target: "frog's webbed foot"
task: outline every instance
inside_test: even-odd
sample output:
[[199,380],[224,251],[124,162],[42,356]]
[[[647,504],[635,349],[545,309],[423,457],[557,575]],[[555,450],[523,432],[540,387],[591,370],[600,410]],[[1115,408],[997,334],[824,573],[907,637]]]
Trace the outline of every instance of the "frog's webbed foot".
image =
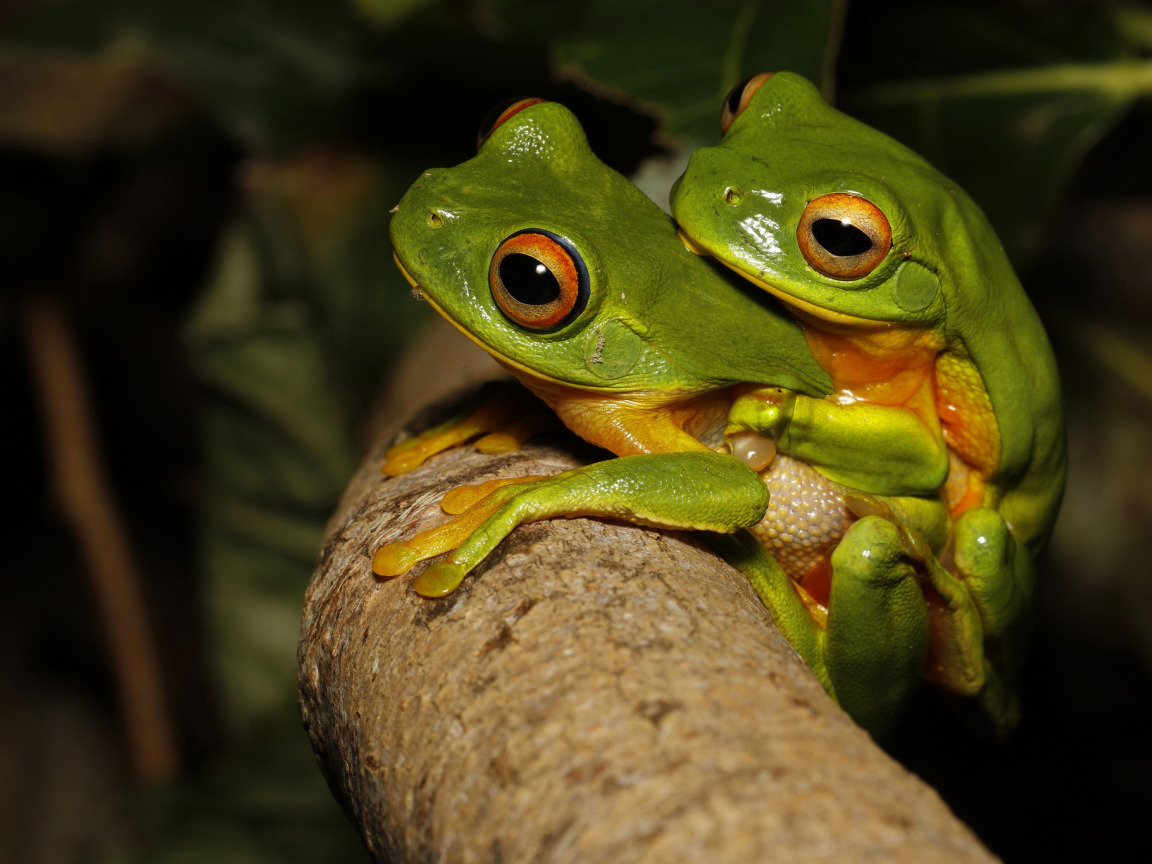
[[986,508],[975,508],[965,512],[957,519],[954,533],[954,568],[961,578],[974,610],[982,636],[981,641],[985,681],[977,696],[998,735],[1005,736],[1018,723],[1019,709],[1016,686],[1030,628],[1035,582],[1034,564],[1028,549],[1011,531],[999,512]]
[[448,558],[425,569],[414,582],[415,591],[429,597],[448,594],[519,524],[559,516],[588,516],[617,519],[650,526],[727,532],[758,523],[768,504],[768,492],[757,474],[734,458],[710,452],[693,452],[622,457],[578,468],[550,477],[495,480],[477,487],[460,487],[446,495],[446,509],[459,513],[450,521],[406,540],[381,546],[373,559],[374,572],[388,578],[403,574],[420,561],[450,551]]
[[[514,486],[527,486],[549,478],[543,476],[527,476],[512,478],[500,478],[473,486],[463,486],[450,490],[442,499],[441,508],[456,516],[447,522],[421,532],[406,540],[389,543],[379,548],[373,559],[373,571],[379,576],[391,578],[404,574],[419,562],[458,548],[517,491]],[[443,596],[457,588],[468,570],[458,573],[451,565],[459,562],[441,562],[442,566],[429,567],[417,580],[415,586],[417,592],[425,596]],[[496,494],[503,489],[504,495]]]
[[931,625],[930,646],[922,677],[948,693],[978,699],[998,735],[1006,735],[1016,723],[1019,715],[1015,684],[1027,634],[1034,582],[1032,558],[995,509],[977,508],[964,512],[953,524],[951,538],[940,561],[911,529],[902,529],[900,539],[907,553],[918,561],[923,575],[923,594]]
[[490,453],[515,452],[528,438],[545,429],[558,426],[559,422],[555,415],[517,384],[499,384],[486,389],[477,402],[455,417],[414,437],[400,442],[387,451],[382,473],[393,477],[414,470],[434,455],[460,445],[480,436],[472,445],[481,452]]
[[899,545],[908,559],[914,562],[921,577],[921,586],[931,625],[932,638],[924,673],[924,678],[946,691],[962,695],[975,695],[985,684],[985,664],[981,644],[984,632],[965,582],[944,567],[922,529],[928,530],[939,545],[943,545],[944,529],[948,521],[941,510],[942,523],[936,525],[931,502],[914,503],[912,499],[898,499],[901,506],[894,509],[888,502],[868,495],[854,493],[845,497],[846,506],[858,517],[876,515],[895,523]]

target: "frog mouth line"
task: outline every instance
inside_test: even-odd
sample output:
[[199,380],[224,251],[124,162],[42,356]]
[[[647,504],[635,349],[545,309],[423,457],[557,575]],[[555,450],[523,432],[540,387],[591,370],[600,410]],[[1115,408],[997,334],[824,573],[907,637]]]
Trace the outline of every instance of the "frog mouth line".
[[393,251],[393,261],[413,289],[413,294],[430,305],[438,314],[472,342],[489,354],[499,363],[513,370],[539,379],[557,384],[564,383],[540,374],[510,359],[476,336],[469,330],[457,322],[453,316],[449,315],[441,305],[436,302],[412,275],[399,257],[398,253]]
[[682,228],[677,231],[686,248],[698,256],[711,258],[719,262],[743,278],[777,298],[805,322],[813,326],[831,325],[853,331],[870,330],[886,330],[896,326],[896,322],[862,318],[822,307],[796,297],[768,282],[743,270],[715,255],[688,235]]

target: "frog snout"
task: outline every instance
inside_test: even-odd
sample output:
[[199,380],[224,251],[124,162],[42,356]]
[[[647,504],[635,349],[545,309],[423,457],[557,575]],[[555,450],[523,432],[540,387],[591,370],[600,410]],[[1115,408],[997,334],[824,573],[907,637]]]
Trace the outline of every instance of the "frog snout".
[[744,190],[727,182],[726,173],[720,170],[711,151],[716,148],[701,148],[692,155],[684,172],[672,189],[671,204],[674,216],[683,225],[695,221],[707,214],[719,214],[734,207],[739,207],[744,201]]

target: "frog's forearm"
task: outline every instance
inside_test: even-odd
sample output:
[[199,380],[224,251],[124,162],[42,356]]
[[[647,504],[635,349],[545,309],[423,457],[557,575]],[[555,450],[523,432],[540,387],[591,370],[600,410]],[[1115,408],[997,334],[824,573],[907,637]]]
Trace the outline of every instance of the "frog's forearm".
[[575,469],[553,477],[503,485],[468,506],[455,519],[401,542],[387,544],[375,553],[374,572],[387,578],[405,573],[416,563],[454,548],[452,556],[424,571],[415,582],[416,591],[426,596],[442,596],[456,589],[465,575],[485,558],[518,524],[560,516],[595,516],[660,527],[730,532],[759,523],[769,503],[769,492],[758,474],[734,457],[705,451],[692,453],[651,454],[617,458]]
[[935,494],[946,479],[949,467],[947,449],[942,437],[932,432],[917,415],[907,409],[860,402],[844,405],[797,395],[790,418],[776,438],[780,451],[810,463],[829,478],[848,486],[877,495],[898,496]]

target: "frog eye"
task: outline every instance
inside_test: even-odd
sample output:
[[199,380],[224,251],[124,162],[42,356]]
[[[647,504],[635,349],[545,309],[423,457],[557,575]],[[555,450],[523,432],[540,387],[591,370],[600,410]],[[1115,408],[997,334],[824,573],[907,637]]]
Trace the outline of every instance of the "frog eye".
[[585,306],[588,296],[588,271],[581,257],[564,238],[550,232],[538,229],[528,229],[511,235],[501,243],[492,259],[489,272],[489,283],[494,298],[501,311],[517,325],[536,332],[544,332],[557,329],[578,316]]
[[532,105],[547,101],[539,98],[523,98],[502,101],[495,106],[485,117],[478,131],[477,145],[478,149],[490,135],[505,122],[517,113]]
[[847,280],[860,279],[872,272],[886,256],[891,247],[891,229],[888,220],[880,209],[863,197],[842,193],[833,193],[818,197],[807,204],[801,217],[797,232],[798,245],[805,259],[817,271],[834,279]]
[[751,98],[759,89],[775,73],[761,73],[746,78],[735,85],[724,100],[721,117],[721,133],[724,134],[738,115],[743,112]]

